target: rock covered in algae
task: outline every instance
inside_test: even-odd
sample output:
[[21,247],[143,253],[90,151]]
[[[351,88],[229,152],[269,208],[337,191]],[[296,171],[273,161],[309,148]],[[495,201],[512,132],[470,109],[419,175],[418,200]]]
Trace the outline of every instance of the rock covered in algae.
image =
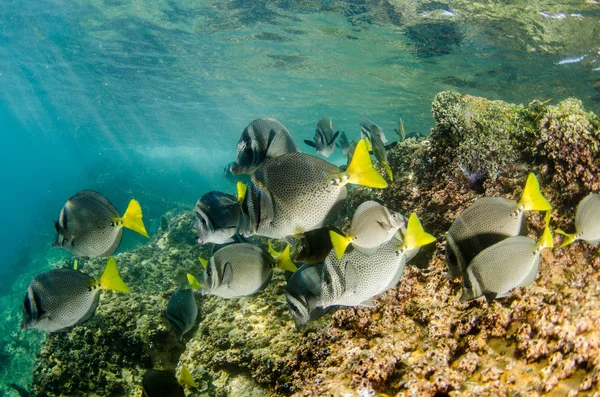
[[[110,293],[103,297],[95,318],[65,333],[49,336],[40,356],[33,387],[53,395],[77,395],[75,388],[85,386],[88,395],[135,395],[145,368],[170,369],[185,364],[201,387],[197,389],[185,388],[188,396],[330,395],[467,396],[547,395],[593,395],[598,392],[600,376],[600,250],[580,242],[562,249],[547,250],[542,254],[538,278],[531,287],[517,289],[505,299],[488,303],[482,300],[460,303],[461,283],[445,279],[445,233],[458,214],[482,195],[519,199],[528,171],[539,176],[543,192],[554,206],[551,226],[567,228],[572,224],[572,201],[588,192],[598,190],[598,152],[592,150],[599,142],[597,121],[577,100],[566,100],[555,106],[536,101],[525,107],[448,92],[437,95],[432,109],[437,123],[429,139],[409,139],[396,146],[389,158],[396,178],[387,190],[354,189],[349,201],[351,208],[368,198],[378,198],[390,208],[406,213],[417,212],[426,230],[438,236],[438,242],[415,258],[420,268],[408,266],[398,286],[376,298],[376,308],[344,308],[297,331],[285,305],[283,274],[278,272],[266,290],[254,296],[229,301],[210,296],[198,296],[200,316],[198,327],[185,336],[186,345],[178,344],[162,316],[169,294],[187,272],[200,273],[196,256],[208,257],[207,249],[190,243],[185,231],[193,228],[190,214],[172,217],[168,230],[154,237],[147,246],[117,257],[125,280],[132,288],[131,295]],[[533,237],[537,237],[544,223],[540,214],[528,214]],[[99,272],[102,262],[92,261],[84,266]],[[494,149],[492,155],[480,156],[481,151]],[[574,150],[581,150],[582,157],[572,155]],[[61,381],[71,387],[59,389]]]

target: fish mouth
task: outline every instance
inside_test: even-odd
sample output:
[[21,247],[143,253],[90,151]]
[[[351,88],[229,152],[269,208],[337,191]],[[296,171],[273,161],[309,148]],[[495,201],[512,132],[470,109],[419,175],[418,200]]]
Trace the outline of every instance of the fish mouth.
[[241,173],[242,171],[241,166],[237,163],[235,163],[230,165],[230,170],[232,174],[237,175]]
[[197,242],[202,245],[204,244],[204,239],[200,238],[199,239],[198,237]]

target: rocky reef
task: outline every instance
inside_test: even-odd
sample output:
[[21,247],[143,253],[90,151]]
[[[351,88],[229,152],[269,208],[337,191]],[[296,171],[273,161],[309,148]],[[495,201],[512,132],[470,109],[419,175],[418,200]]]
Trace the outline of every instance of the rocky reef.
[[[175,288],[185,284],[185,273],[201,274],[198,256],[209,257],[211,248],[195,245],[192,214],[167,214],[168,221],[144,247],[116,256],[123,279],[131,287],[132,293],[103,293],[95,318],[66,332],[48,335],[38,359],[31,390],[53,396],[139,396],[142,376],[147,369],[178,369],[185,364],[201,387],[185,389],[188,396],[342,395],[454,396],[597,395],[600,381],[600,249],[578,242],[563,249],[546,250],[542,256],[538,278],[531,287],[515,289],[509,297],[489,303],[481,300],[460,303],[461,284],[445,277],[445,233],[462,210],[482,196],[520,197],[527,173],[534,172],[553,207],[551,227],[572,230],[575,205],[589,192],[600,192],[600,124],[596,116],[585,111],[579,101],[570,98],[556,105],[535,101],[525,107],[447,91],[436,95],[432,110],[436,123],[428,138],[400,142],[388,157],[396,178],[388,188],[380,191],[363,188],[353,189],[349,202],[354,207],[366,198],[378,199],[391,208],[404,213],[417,212],[426,230],[438,237],[438,242],[417,256],[396,287],[376,298],[376,308],[345,308],[297,330],[285,304],[283,273],[276,273],[268,289],[252,297],[230,300],[198,295],[199,323],[179,343],[163,317],[169,297]],[[543,224],[540,214],[530,214],[531,235],[537,237]],[[99,275],[103,260],[86,261],[83,271]]]

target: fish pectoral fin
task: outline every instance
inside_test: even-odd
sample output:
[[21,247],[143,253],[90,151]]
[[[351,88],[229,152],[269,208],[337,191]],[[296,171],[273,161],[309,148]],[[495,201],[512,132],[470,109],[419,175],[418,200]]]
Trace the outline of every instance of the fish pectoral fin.
[[108,259],[108,260],[103,273],[98,282],[100,288],[108,290],[113,290],[123,292],[128,292],[130,291],[127,285],[124,283],[119,274],[116,262],[113,256]]
[[339,134],[339,131],[337,131],[333,136],[330,142],[328,142],[328,145],[332,145],[335,141]]
[[316,143],[312,141],[308,140],[304,140],[304,143],[314,148],[317,148]]
[[140,234],[148,238],[149,237],[143,223],[142,216],[142,210],[140,204],[136,200],[132,199],[129,204],[127,210],[123,216],[124,217],[117,219],[121,221],[123,226]]
[[232,282],[233,278],[232,266],[230,262],[228,262],[224,265],[222,281],[221,284],[229,287]]
[[359,306],[371,308],[375,308],[376,306],[375,301],[374,303],[373,298],[370,298],[360,303]]

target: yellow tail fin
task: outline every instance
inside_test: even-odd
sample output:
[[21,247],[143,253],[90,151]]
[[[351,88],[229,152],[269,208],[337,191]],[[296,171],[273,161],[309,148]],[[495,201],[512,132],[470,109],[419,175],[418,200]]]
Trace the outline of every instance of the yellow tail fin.
[[73,268],[74,270],[78,270],[78,261],[79,260],[75,259],[73,264]]
[[274,267],[287,271],[294,272],[298,269],[291,259],[290,250],[290,246],[286,244],[286,247],[281,254],[276,257],[276,266]]
[[182,365],[182,367],[180,375],[178,380],[180,384],[183,384],[194,388],[198,388],[199,386],[197,382],[196,383],[194,379],[190,372],[185,365]]
[[272,244],[272,241],[270,240],[268,240],[268,251],[270,255],[276,258],[277,257],[282,254],[281,253],[281,252],[275,250]]
[[383,165],[391,181],[393,181],[393,177],[392,170],[390,166],[387,162],[382,162]]
[[347,168],[346,172],[342,174],[343,176],[340,183],[342,185],[349,183],[361,185],[376,188],[383,188],[387,187],[387,183],[383,177],[374,169],[366,145],[365,140],[360,140],[357,145],[351,161]]
[[208,261],[206,259],[199,257],[198,258],[198,259],[202,265],[204,269],[206,269],[208,264]]
[[187,273],[186,275],[189,285],[193,288],[191,289],[197,290],[201,288],[201,286],[196,277],[189,273]]
[[565,237],[563,241],[559,246],[559,248],[562,248],[571,244],[576,240],[576,234],[570,234],[558,229],[555,230],[556,233],[564,236]]
[[542,194],[540,190],[539,183],[537,179],[533,173],[530,173],[527,179],[523,194],[520,201],[519,200],[519,205],[523,205],[525,211],[547,211],[551,210],[551,206],[544,196]]
[[142,216],[142,210],[140,204],[136,200],[132,199],[130,202],[126,211],[122,218],[119,219],[124,227],[128,228],[146,237],[149,237],[143,223]]
[[420,247],[433,242],[437,239],[432,235],[425,232],[416,214],[412,213],[409,219],[407,228],[404,240],[403,249],[405,250],[409,250]]
[[352,239],[351,237],[347,237],[330,230],[329,233],[332,244],[338,259],[341,259],[346,250],[348,245],[351,243]]
[[553,248],[554,246],[552,233],[551,232],[549,226],[546,226],[542,235],[537,245],[541,248]]
[[242,202],[244,199],[246,194],[247,188],[247,186],[241,182],[238,181],[237,184],[237,196],[238,202]]
[[98,284],[102,289],[109,290],[113,290],[123,292],[128,292],[130,291],[127,285],[123,281],[120,276],[118,271],[116,262],[113,256],[108,259],[108,260],[102,275],[99,280]]

